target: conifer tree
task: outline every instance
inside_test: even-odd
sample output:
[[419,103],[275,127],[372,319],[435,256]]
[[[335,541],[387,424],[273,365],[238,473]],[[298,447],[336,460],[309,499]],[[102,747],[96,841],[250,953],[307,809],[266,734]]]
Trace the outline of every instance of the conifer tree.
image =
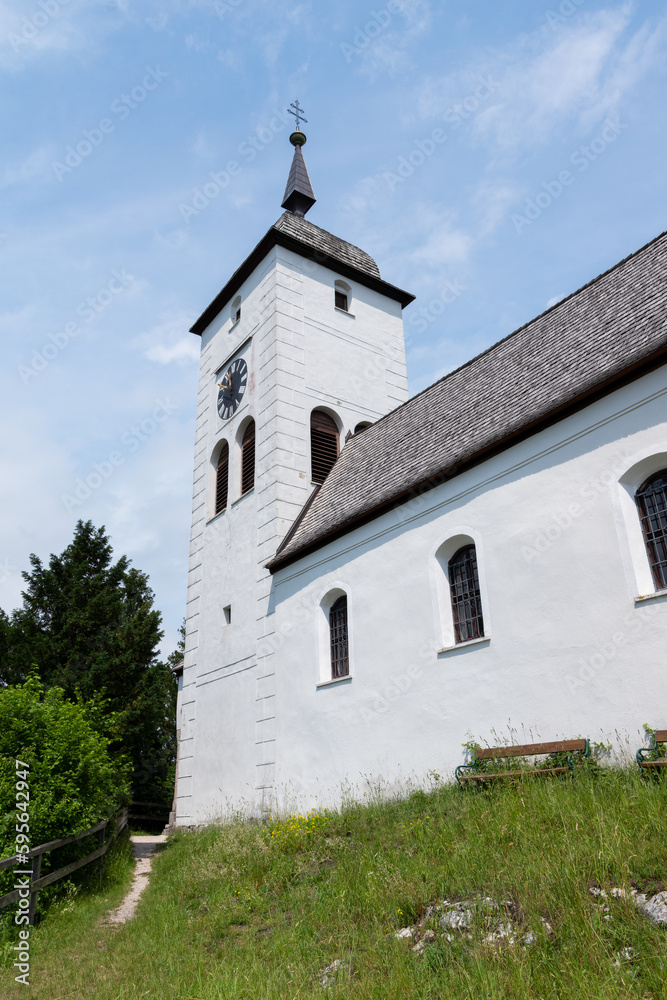
[[45,688],[60,687],[71,700],[79,695],[86,701],[103,699],[108,714],[116,713],[113,734],[117,748],[131,757],[133,764],[133,790],[135,798],[169,800],[168,788],[175,750],[175,683],[168,665],[157,661],[157,650],[162,636],[160,612],[153,608],[154,596],[146,574],[132,567],[125,556],[113,562],[111,545],[103,527],[96,530],[91,521],[77,523],[73,540],[58,557],[52,554],[46,567],[35,554],[30,556],[31,571],[22,573],[27,586],[22,595],[22,606],[9,617],[0,614],[0,683],[23,684],[32,669],[36,669]]

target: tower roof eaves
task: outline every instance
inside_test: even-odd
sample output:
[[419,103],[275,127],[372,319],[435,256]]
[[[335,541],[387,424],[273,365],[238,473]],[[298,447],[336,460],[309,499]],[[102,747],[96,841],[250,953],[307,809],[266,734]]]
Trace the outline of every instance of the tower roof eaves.
[[275,245],[282,246],[343,276],[348,277],[398,302],[403,309],[414,300],[414,295],[384,281],[375,262],[368,254],[351,244],[332,235],[304,218],[286,211],[269,230],[191,327],[190,332],[201,335]]

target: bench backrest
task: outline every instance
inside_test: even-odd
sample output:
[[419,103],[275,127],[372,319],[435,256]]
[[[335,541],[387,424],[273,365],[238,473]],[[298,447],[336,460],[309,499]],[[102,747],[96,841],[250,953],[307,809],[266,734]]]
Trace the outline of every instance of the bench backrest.
[[667,742],[667,730],[656,730],[656,743],[663,743]]
[[586,738],[571,740],[559,741],[526,745],[476,749],[474,755],[476,760],[494,758],[501,758],[563,752],[585,751],[587,746]]

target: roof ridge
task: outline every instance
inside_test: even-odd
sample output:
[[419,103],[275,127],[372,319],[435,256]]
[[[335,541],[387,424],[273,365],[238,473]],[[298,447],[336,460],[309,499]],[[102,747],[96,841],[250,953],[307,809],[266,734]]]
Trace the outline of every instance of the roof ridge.
[[634,257],[646,250],[652,245],[667,236],[667,229],[657,236],[584,284],[506,335],[479,353],[441,377],[374,422],[372,426],[376,426],[412,403],[421,396],[465,369],[525,329],[599,281],[621,267]]
[[[479,354],[376,421],[366,432],[351,439],[289,543],[267,564],[272,572],[424,491],[565,418],[667,362],[667,325],[664,311],[667,300],[667,232],[663,232]],[[429,392],[426,404],[415,402]]]

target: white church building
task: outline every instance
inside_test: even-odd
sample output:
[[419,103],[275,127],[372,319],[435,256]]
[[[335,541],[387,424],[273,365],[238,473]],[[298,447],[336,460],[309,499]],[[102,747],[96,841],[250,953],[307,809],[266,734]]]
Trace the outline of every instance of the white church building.
[[394,789],[452,774],[471,738],[492,743],[576,738],[615,742],[619,733],[633,752],[642,742],[644,723],[667,726],[667,234],[663,234],[541,315],[409,400],[401,311],[414,297],[384,280],[370,255],[305,220],[315,200],[301,150],[306,136],[293,133],[294,155],[281,215],[191,328],[201,339],[186,647],[179,693],[179,751],[176,823],[203,823],[234,809],[257,815],[268,809],[325,807],[363,796],[368,787]]

